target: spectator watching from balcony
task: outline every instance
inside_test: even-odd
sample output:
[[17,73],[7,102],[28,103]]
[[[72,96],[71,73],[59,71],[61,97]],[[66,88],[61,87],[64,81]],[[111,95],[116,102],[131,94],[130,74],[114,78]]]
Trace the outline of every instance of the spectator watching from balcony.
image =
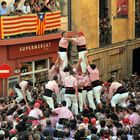
[[12,4],[9,6],[9,10],[12,15],[16,15],[17,14],[17,10],[16,12],[17,8],[20,8],[18,6],[20,2],[20,0],[15,0],[14,4]]
[[52,12],[56,11],[60,9],[60,5],[59,2],[54,1],[56,0],[51,0],[49,1],[50,3],[50,7],[52,11]]
[[6,15],[9,15],[10,13],[7,7],[7,3],[4,1],[2,1],[0,7],[0,16],[4,15],[2,16]]
[[47,3],[46,0],[44,0],[43,4],[43,8],[42,8],[41,12],[52,12],[51,5],[50,7],[51,0],[49,0]]
[[29,3],[29,1],[25,1],[23,6],[22,7],[23,14],[30,14],[31,13],[31,9]]

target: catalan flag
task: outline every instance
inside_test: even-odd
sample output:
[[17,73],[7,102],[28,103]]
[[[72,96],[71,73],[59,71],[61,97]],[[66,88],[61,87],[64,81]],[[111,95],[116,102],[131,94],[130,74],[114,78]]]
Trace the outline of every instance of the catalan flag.
[[44,14],[46,13],[32,14],[28,15],[14,16],[1,16],[0,19],[0,38],[3,39],[5,38],[3,37],[17,35],[25,33],[36,33],[38,35],[42,35],[48,30],[57,29],[61,27],[61,15],[60,11],[55,11],[57,12],[49,13],[51,12]]
[[9,36],[25,33],[31,33],[36,32],[37,20],[37,15],[33,14],[29,15],[15,16],[3,16],[3,32],[4,36]]
[[37,26],[37,33],[35,34],[39,35],[43,35],[45,32],[45,21],[46,23],[45,17],[45,13],[38,13]]
[[50,13],[46,13],[46,23],[45,30],[47,31],[48,30],[57,29],[61,27],[61,12],[59,11],[55,11],[57,12]]

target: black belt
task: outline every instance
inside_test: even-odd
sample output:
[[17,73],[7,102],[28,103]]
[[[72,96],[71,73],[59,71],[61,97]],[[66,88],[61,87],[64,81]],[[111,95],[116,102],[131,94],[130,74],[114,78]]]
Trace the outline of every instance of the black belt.
[[51,97],[52,97],[53,91],[49,89],[45,89],[44,94],[44,96]]
[[92,82],[92,86],[93,88],[97,86],[101,85],[101,81],[97,80]]
[[59,52],[67,52],[67,49],[65,48],[59,47]]
[[19,82],[16,86],[16,88],[21,89],[20,85],[19,87]]
[[82,46],[77,45],[77,48],[78,52],[86,51],[87,49],[86,50],[86,45],[80,45]]
[[66,94],[75,94],[75,89],[72,87],[66,87],[65,95]]

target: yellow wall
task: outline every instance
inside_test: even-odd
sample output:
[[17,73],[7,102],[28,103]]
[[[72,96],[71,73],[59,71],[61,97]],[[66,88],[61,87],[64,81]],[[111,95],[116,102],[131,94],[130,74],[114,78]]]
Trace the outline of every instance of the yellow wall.
[[99,8],[98,10],[99,4],[99,0],[72,0],[72,26],[74,31],[80,31],[84,32],[87,41],[87,45],[89,49],[93,48],[97,48],[99,45],[99,18],[98,20],[99,14]]
[[135,12],[134,7],[135,9],[135,4],[134,0],[129,0],[128,11],[129,11],[128,14],[128,18],[117,18],[116,15],[117,4],[117,0],[112,0],[111,3],[111,17],[112,33],[112,44],[123,41],[130,39],[134,39],[135,33],[133,32],[135,32],[134,28],[135,20]]

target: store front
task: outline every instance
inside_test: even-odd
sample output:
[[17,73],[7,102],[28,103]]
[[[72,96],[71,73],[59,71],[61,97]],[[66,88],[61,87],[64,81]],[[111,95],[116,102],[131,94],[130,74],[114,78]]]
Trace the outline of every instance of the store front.
[[[16,84],[18,82],[22,80],[30,80],[33,82],[34,86],[39,83],[42,83],[46,81],[48,76],[48,70],[49,70],[52,63],[55,63],[56,59],[57,59],[58,45],[60,37],[60,35],[59,35],[46,40],[46,38],[45,37],[40,40],[37,40],[34,36],[34,39],[30,40],[29,36],[27,40],[27,37],[23,42],[18,39],[12,44],[10,43],[4,46],[1,46],[2,50],[0,53],[0,55],[2,59],[0,60],[0,64],[6,63],[7,64],[11,67],[11,71],[10,76],[9,78],[5,79],[5,85],[3,85],[3,79],[0,79],[0,96],[5,95],[9,95],[14,92],[14,87]],[[4,92],[3,90],[4,88]]]

